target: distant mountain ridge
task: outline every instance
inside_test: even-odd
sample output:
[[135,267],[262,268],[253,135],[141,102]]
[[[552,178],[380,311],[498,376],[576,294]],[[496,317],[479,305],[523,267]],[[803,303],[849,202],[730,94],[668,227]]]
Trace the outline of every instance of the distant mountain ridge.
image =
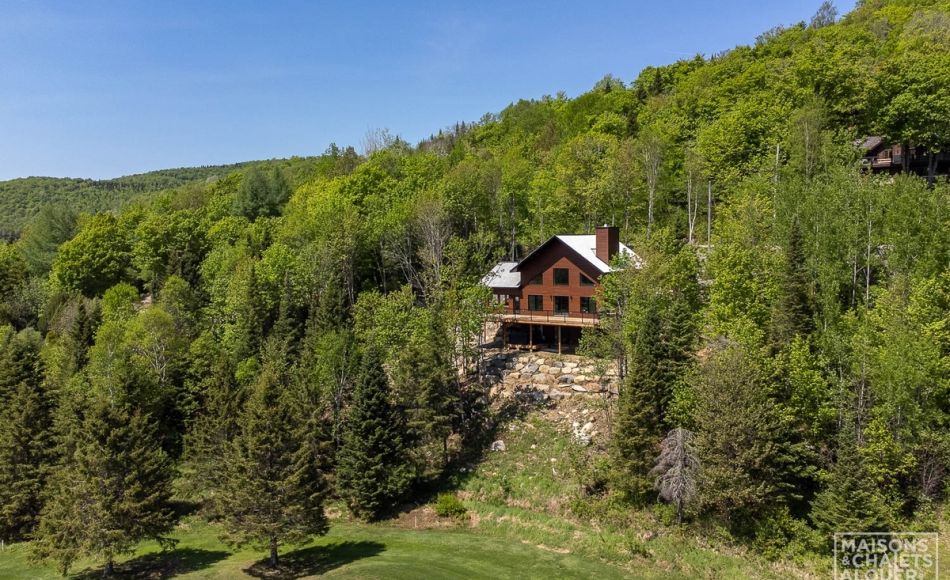
[[13,237],[24,227],[43,205],[67,203],[79,211],[94,212],[115,208],[140,195],[153,193],[223,177],[231,173],[265,161],[247,161],[231,164],[164,169],[103,180],[78,178],[30,177],[0,181],[0,236]]

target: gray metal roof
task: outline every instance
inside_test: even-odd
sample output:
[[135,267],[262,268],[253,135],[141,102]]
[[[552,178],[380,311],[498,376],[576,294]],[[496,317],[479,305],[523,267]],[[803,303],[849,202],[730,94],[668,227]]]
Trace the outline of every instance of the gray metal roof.
[[521,272],[512,272],[512,269],[518,265],[519,262],[507,261],[505,262],[500,262],[493,267],[491,271],[482,278],[482,284],[492,288],[516,288],[520,286],[521,278]]
[[[608,264],[596,256],[596,235],[592,234],[586,235],[557,235],[556,238],[560,240],[603,273],[611,272],[612,268]],[[635,267],[640,267],[640,258],[628,247],[622,243],[618,245],[620,255],[628,256]]]

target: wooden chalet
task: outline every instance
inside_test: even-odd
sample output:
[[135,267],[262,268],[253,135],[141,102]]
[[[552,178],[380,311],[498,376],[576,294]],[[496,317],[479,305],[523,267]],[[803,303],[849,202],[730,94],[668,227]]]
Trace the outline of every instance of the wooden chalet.
[[510,261],[500,262],[482,279],[482,283],[492,289],[495,299],[502,307],[497,319],[505,347],[511,344],[526,345],[530,350],[542,345],[556,345],[560,354],[563,345],[576,345],[582,328],[596,325],[599,319],[596,296],[602,277],[612,271],[611,261],[617,253],[628,256],[634,266],[640,265],[640,258],[628,247],[620,243],[618,227],[606,226],[596,228],[596,234],[584,235],[555,235],[518,262]]
[[931,161],[929,153],[913,146],[906,148],[899,144],[888,144],[881,136],[869,136],[855,143],[862,152],[862,168],[877,173],[897,173],[906,170],[924,176],[931,170],[930,163],[934,163],[932,169],[935,174],[946,175],[950,169],[950,152],[937,153]]

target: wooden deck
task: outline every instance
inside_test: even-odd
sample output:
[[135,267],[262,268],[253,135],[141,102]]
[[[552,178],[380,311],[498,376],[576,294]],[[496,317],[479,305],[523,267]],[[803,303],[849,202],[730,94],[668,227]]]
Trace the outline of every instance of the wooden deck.
[[598,325],[599,319],[598,314],[582,314],[576,313],[564,314],[554,313],[546,311],[522,311],[517,313],[506,312],[496,315],[496,320],[509,324],[543,325],[556,326],[579,327],[592,327]]

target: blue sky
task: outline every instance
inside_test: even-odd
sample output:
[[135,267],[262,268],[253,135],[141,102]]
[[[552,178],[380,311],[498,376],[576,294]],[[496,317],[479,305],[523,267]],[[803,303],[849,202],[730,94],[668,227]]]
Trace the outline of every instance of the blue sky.
[[[810,19],[821,1],[689,0],[660,2],[604,1],[360,2],[207,1],[203,2],[88,1],[84,2],[0,0],[0,179],[36,175],[106,178],[156,169],[322,153],[330,142],[358,145],[369,129],[386,128],[413,143],[442,127],[498,111],[512,101],[565,91],[571,97],[588,89],[607,72],[629,82],[646,65],[667,63],[699,53],[709,54],[753,41],[756,35],[774,26]],[[838,0],[841,13],[851,10],[855,0]]]

